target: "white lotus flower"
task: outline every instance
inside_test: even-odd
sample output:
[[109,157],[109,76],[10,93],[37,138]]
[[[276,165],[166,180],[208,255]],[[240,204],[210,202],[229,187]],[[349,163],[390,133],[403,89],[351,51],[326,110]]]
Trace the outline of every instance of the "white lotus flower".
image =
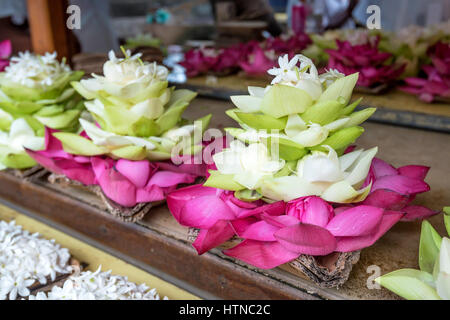
[[24,147],[33,150],[40,150],[44,148],[45,141],[44,137],[37,137],[33,129],[29,125],[24,118],[20,118],[13,121],[10,127],[9,133],[4,132],[0,131],[0,145],[6,146],[10,148],[13,152],[19,152],[24,151]]
[[54,52],[53,54],[47,53],[44,55],[40,56],[32,54],[27,51],[25,52],[20,52],[19,55],[11,58],[11,64],[5,68],[5,77],[13,82],[32,88],[39,88],[45,86],[51,86],[57,78],[58,78],[64,73],[72,71],[69,66],[65,64],[64,60],[60,63],[56,58],[58,53]]
[[251,190],[256,189],[263,177],[271,176],[285,166],[285,160],[276,160],[271,158],[265,145],[261,143],[253,143],[246,147],[241,141],[232,141],[229,148],[221,152],[214,155],[213,158],[218,170],[222,174],[226,174],[233,175],[233,180]]
[[280,200],[289,201],[300,197],[314,195],[320,196],[327,201],[341,203],[359,202],[365,198],[370,190],[370,185],[360,190],[357,190],[361,185],[365,179],[370,169],[371,162],[377,151],[376,147],[365,151],[359,150],[351,152],[339,157],[333,149],[328,147],[328,153],[315,151],[299,160],[297,164],[297,173],[289,176],[285,176],[277,178],[264,179],[261,184],[261,193],[266,197],[273,200]]

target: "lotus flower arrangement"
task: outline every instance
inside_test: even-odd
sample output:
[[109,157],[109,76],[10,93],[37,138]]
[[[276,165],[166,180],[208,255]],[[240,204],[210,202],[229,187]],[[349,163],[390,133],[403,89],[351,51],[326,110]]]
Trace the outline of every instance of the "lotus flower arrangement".
[[[376,279],[378,283],[402,297],[409,300],[450,300],[450,238],[446,237],[441,237],[428,221],[423,221],[419,249],[419,262],[420,270],[410,268],[393,271]],[[444,207],[444,220],[448,235],[450,236],[450,207]]]
[[9,64],[9,56],[10,56],[12,52],[12,48],[11,41],[9,40],[5,40],[0,42],[0,72],[4,71],[4,70]]
[[349,41],[344,41],[336,40],[337,50],[329,49],[325,51],[329,54],[328,68],[335,69],[347,75],[359,72],[358,86],[369,88],[373,88],[380,85],[387,84],[398,79],[403,72],[406,65],[396,65],[392,63],[393,55],[387,52],[381,52],[378,47],[380,37],[370,37],[366,43],[354,45]]
[[64,61],[60,62],[56,61],[56,53],[51,54],[47,53],[42,56],[25,52],[11,58],[11,63],[0,75],[0,146],[1,150],[0,165],[1,169],[8,168],[23,169],[31,167],[36,164],[25,152],[23,145],[33,150],[38,150],[44,146],[44,126],[65,131],[74,131],[78,129],[78,119],[84,107],[84,103],[80,95],[71,87],[70,82],[81,79],[83,72],[77,71],[72,71]]
[[429,48],[428,53],[431,59],[431,64],[421,66],[426,78],[413,77],[405,78],[406,85],[399,87],[400,90],[413,94],[418,95],[421,100],[429,103],[435,100],[441,100],[450,101],[450,43],[439,42]]
[[[210,115],[192,123],[182,119],[181,115],[196,94],[188,90],[176,90],[167,86],[167,68],[155,64],[143,63],[137,55],[131,56],[125,51],[125,58],[117,58],[111,51],[109,60],[104,65],[104,76],[93,75],[93,78],[72,83],[73,87],[87,100],[86,105],[89,115],[79,120],[83,131],[79,134],[46,130],[44,150],[39,151],[27,150],[29,155],[47,169],[87,185],[99,185],[106,196],[118,204],[128,207],[141,203],[163,200],[166,194],[181,183],[192,183],[197,176],[204,175],[204,165],[186,163],[202,150],[201,138],[202,132],[209,124]],[[183,164],[175,165],[171,160],[176,156]]]
[[237,236],[243,241],[223,253],[260,268],[269,269],[291,261],[303,254],[321,256],[336,252],[350,252],[370,246],[401,219],[408,220],[426,217],[436,213],[424,207],[410,205],[416,194],[428,191],[430,187],[423,181],[429,169],[423,166],[405,166],[397,169],[375,157],[378,148],[359,150],[349,147],[364,131],[358,125],[367,119],[375,110],[371,108],[353,112],[359,101],[349,104],[352,92],[358,80],[358,73],[347,76],[333,70],[319,75],[312,61],[305,56],[297,55],[291,61],[286,54],[278,60],[280,68],[269,69],[269,74],[276,76],[267,88],[249,87],[250,95],[230,97],[237,108],[226,111],[242,128],[229,128],[225,131],[238,139],[229,143],[225,149],[213,155],[208,178],[203,185],[195,185],[174,191],[167,198],[168,207],[177,221],[182,225],[200,230],[193,244],[199,255]]

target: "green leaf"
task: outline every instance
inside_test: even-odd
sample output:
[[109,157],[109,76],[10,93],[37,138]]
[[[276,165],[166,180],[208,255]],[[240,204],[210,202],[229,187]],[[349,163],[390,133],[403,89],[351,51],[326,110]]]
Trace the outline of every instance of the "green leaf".
[[351,104],[342,109],[342,115],[345,116],[351,114],[354,110],[359,104],[362,100],[362,97],[358,99]]
[[404,298],[410,300],[441,300],[435,289],[429,284],[433,283],[433,278],[431,274],[423,271],[412,269],[402,269],[386,274],[374,280],[384,287]]
[[108,153],[108,149],[104,147],[95,145],[92,141],[76,134],[63,132],[56,132],[52,135],[62,142],[64,150],[69,153],[77,155],[91,156],[100,155]]
[[235,114],[242,122],[251,127],[258,130],[260,129],[275,130],[282,130],[285,128],[287,121],[287,117],[279,118],[278,119],[264,114],[254,114],[239,112],[235,112]]
[[313,105],[306,110],[301,116],[304,122],[308,123],[309,122],[316,123],[321,125],[325,125],[333,121],[339,117],[342,106],[338,101],[321,101],[323,102],[318,102]]
[[247,202],[253,202],[258,200],[262,198],[262,195],[258,192],[254,190],[245,189],[243,190],[239,190],[234,192],[234,196],[238,199]]
[[146,149],[147,148],[138,146],[132,145],[128,146],[126,146],[112,150],[110,153],[115,156],[119,158],[121,158],[138,161],[136,160],[142,160],[146,158]]
[[356,141],[356,140],[364,131],[363,127],[357,126],[353,127],[341,129],[337,131],[331,135],[319,146],[315,146],[310,149],[314,150],[326,152],[328,150],[323,145],[327,145],[336,150],[338,150],[346,147],[352,143]]
[[204,186],[212,187],[226,190],[237,191],[246,189],[246,188],[233,180],[234,176],[233,174],[221,174],[219,171],[215,170],[209,170],[210,175],[207,180],[204,184]]
[[376,108],[367,108],[360,111],[352,113],[349,117],[351,119],[344,125],[344,129],[345,128],[356,126],[362,123],[368,119],[376,110]]
[[301,89],[289,86],[278,84],[274,84],[264,96],[261,105],[261,111],[268,115],[276,118],[280,118],[291,114],[302,113],[310,106],[312,105],[312,98],[308,93]]
[[439,255],[440,247],[442,239],[435,229],[432,226],[429,222],[425,220],[422,223],[420,240],[419,251],[419,265],[421,270],[427,272],[432,273],[434,266],[436,260]]
[[345,105],[348,103],[352,95],[353,90],[357,82],[358,78],[358,73],[354,73],[345,77],[337,79],[334,83],[329,86],[322,94],[318,100],[318,102],[326,101],[330,100],[334,101],[340,99],[338,98],[342,97]]
[[444,222],[447,232],[447,233],[450,238],[450,207],[445,207],[443,208],[444,216]]

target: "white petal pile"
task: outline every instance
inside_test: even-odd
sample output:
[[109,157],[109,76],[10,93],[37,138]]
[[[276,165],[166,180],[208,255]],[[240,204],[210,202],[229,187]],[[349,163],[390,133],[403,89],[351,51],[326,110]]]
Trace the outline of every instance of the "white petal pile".
[[53,282],[58,274],[66,274],[71,272],[72,268],[69,263],[70,255],[68,249],[62,248],[52,240],[47,240],[40,237],[38,233],[31,234],[20,226],[16,226],[15,221],[8,222],[0,221],[0,300],[8,299],[13,300],[19,296],[26,297],[30,295],[29,287],[37,281],[42,284],[46,284],[49,277]]
[[[111,271],[101,272],[101,265],[95,272],[87,271],[83,272],[79,275],[73,275],[66,280],[62,287],[56,286],[48,293],[40,292],[35,296],[31,295],[28,299],[32,300],[161,300],[155,289],[151,289],[145,284],[138,285],[132,282],[128,281],[127,277],[112,275]],[[162,299],[167,300],[167,296]]]

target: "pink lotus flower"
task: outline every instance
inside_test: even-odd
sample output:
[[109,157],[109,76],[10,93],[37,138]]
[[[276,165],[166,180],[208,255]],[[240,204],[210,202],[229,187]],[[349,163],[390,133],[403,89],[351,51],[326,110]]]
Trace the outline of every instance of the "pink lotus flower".
[[257,76],[265,75],[269,69],[275,66],[275,60],[270,58],[266,55],[266,51],[257,43],[253,43],[247,47],[249,51],[244,60],[239,63],[239,65],[248,75]]
[[336,40],[338,48],[334,50],[330,49],[326,50],[329,55],[328,68],[337,70],[347,75],[359,72],[358,85],[364,87],[373,87],[382,84],[388,83],[397,79],[402,73],[406,65],[393,65],[390,61],[392,54],[386,52],[382,52],[378,50],[379,36],[373,40],[365,44],[357,45],[353,45],[348,41],[344,41]]
[[139,203],[150,202],[164,200],[167,194],[177,188],[179,184],[193,183],[197,177],[205,175],[205,165],[183,164],[177,166],[169,162],[134,161],[123,159],[116,160],[106,157],[90,157],[73,155],[64,151],[61,142],[51,134],[57,130],[46,128],[45,137],[45,149],[41,151],[26,150],[28,154],[38,163],[53,173],[65,175],[70,179],[77,181],[85,185],[99,185],[106,196],[115,202],[126,207],[132,207]]
[[398,87],[401,90],[413,94],[418,95],[421,100],[429,103],[437,98],[446,99],[450,99],[450,44],[439,42],[433,46],[428,50],[428,54],[431,58],[431,64],[425,65],[422,68],[427,78],[410,77],[405,79],[406,85]]
[[181,225],[201,229],[193,245],[200,254],[220,245],[236,235],[244,241],[234,247],[223,252],[227,255],[239,259],[260,268],[269,269],[288,262],[304,254],[319,256],[327,255],[333,252],[348,252],[362,249],[373,244],[401,219],[406,220],[421,219],[437,213],[427,208],[410,204],[416,194],[428,191],[430,187],[423,181],[429,168],[424,166],[406,166],[396,169],[380,159],[375,158],[365,184],[372,182],[371,192],[364,202],[352,205],[333,205],[316,196],[303,197],[286,203],[282,201],[266,204],[260,200],[253,202],[246,202],[236,199],[232,192],[199,185],[195,185],[177,190],[168,195],[167,204],[174,217]]
[[193,77],[202,74],[208,73],[216,64],[218,60],[218,54],[216,50],[211,48],[203,48],[199,49],[192,49],[185,53],[184,60],[180,63],[186,70],[186,75],[189,77]]
[[266,50],[274,50],[277,55],[285,54],[288,53],[291,59],[295,54],[300,53],[309,46],[312,42],[311,38],[305,33],[297,33],[284,40],[282,36],[278,37],[272,38],[267,39],[264,45]]
[[4,70],[9,64],[9,60],[8,59],[12,52],[12,48],[11,41],[9,40],[5,40],[1,42],[0,43],[0,72]]

